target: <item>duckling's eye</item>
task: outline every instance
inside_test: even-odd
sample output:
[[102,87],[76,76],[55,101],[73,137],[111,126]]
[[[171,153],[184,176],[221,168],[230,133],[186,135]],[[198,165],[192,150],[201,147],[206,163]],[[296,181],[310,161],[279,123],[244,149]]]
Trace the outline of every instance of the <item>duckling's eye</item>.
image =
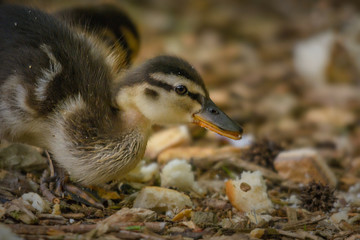
[[179,85],[175,87],[175,91],[177,94],[182,95],[186,94],[188,90],[187,89],[184,85]]

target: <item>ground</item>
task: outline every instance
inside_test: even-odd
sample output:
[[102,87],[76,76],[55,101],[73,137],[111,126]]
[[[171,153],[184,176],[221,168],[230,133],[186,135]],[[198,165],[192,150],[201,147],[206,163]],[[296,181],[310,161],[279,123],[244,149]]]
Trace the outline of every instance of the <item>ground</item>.
[[[0,230],[6,238],[7,227],[18,236],[25,239],[219,239],[360,239],[360,54],[360,5],[355,1],[234,1],[204,1],[160,1],[112,1],[126,10],[139,28],[141,39],[141,50],[134,64],[138,64],[149,58],[163,54],[177,55],[191,62],[201,74],[209,90],[212,100],[225,112],[244,127],[245,131],[242,141],[230,141],[195,126],[156,128],[141,166],[120,183],[112,183],[105,186],[108,191],[94,190],[106,208],[89,207],[72,196],[48,203],[39,183],[43,172],[47,167],[44,150],[21,145],[9,145],[3,142],[0,151]],[[36,6],[49,12],[75,3],[71,1],[18,1],[14,2]],[[158,196],[165,206],[148,207],[140,201],[148,197],[145,186],[163,186]],[[260,198],[271,203],[259,206]],[[81,0],[77,4],[88,4],[96,2]],[[245,195],[256,188],[253,198]],[[261,176],[253,181],[251,176],[260,175]],[[166,176],[176,180],[166,182]],[[252,175],[245,179],[244,172]],[[166,169],[170,169],[170,176],[166,175]],[[185,160],[173,163],[174,159]]]

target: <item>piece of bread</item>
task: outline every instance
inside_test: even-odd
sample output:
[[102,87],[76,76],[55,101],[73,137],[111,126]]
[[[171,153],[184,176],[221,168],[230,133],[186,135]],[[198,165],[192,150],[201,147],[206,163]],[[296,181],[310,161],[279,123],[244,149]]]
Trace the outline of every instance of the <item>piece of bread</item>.
[[193,191],[201,195],[205,193],[204,188],[203,190],[195,180],[194,174],[192,170],[192,166],[186,160],[174,159],[166,164],[163,168],[161,174],[161,187],[173,187],[178,189],[182,191]]
[[226,194],[228,197],[230,202],[234,207],[240,211],[245,212],[249,212],[254,211],[257,213],[261,213],[270,211],[273,207],[272,203],[268,197],[266,190],[267,188],[260,172],[256,171],[254,172],[243,172],[240,180],[230,180],[226,182]]
[[184,191],[189,190],[190,190],[194,187],[195,183],[195,179],[194,174],[191,169],[191,165],[190,164],[185,161],[187,160],[174,159],[164,166],[161,173],[161,186],[164,187],[174,187]]
[[170,215],[175,215],[173,214],[179,212],[186,207],[192,207],[192,203],[189,196],[175,190],[168,189],[166,188],[149,186],[142,189],[136,198],[134,202],[134,208],[144,208],[153,210],[159,213],[167,212],[167,213],[171,212]]
[[138,165],[125,176],[125,180],[132,182],[145,182],[149,181],[159,174],[159,168],[157,163],[155,163],[145,164],[147,163],[143,160],[139,162]]

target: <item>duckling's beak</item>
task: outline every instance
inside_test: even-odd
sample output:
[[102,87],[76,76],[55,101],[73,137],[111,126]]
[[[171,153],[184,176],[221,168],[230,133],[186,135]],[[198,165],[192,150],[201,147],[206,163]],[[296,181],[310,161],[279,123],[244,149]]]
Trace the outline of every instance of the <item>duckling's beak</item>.
[[194,123],[202,127],[206,128],[219,134],[232,139],[237,140],[241,139],[243,131],[242,127],[235,122],[231,119],[214,104],[210,98],[206,99],[202,109],[197,113],[193,114]]

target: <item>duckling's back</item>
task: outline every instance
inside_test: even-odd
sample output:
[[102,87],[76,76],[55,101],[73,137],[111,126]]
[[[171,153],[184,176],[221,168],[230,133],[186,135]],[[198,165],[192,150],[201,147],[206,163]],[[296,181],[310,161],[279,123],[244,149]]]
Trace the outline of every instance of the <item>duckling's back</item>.
[[111,81],[115,77],[107,60],[107,49],[93,36],[75,30],[53,17],[34,9],[19,6],[5,5],[0,7],[0,120],[1,124],[0,137],[8,138],[46,147],[45,143],[41,142],[49,128],[52,128],[51,121],[56,111],[74,111],[82,106],[86,106],[86,110],[93,121],[89,124],[96,127],[103,124],[104,116],[111,114]]

